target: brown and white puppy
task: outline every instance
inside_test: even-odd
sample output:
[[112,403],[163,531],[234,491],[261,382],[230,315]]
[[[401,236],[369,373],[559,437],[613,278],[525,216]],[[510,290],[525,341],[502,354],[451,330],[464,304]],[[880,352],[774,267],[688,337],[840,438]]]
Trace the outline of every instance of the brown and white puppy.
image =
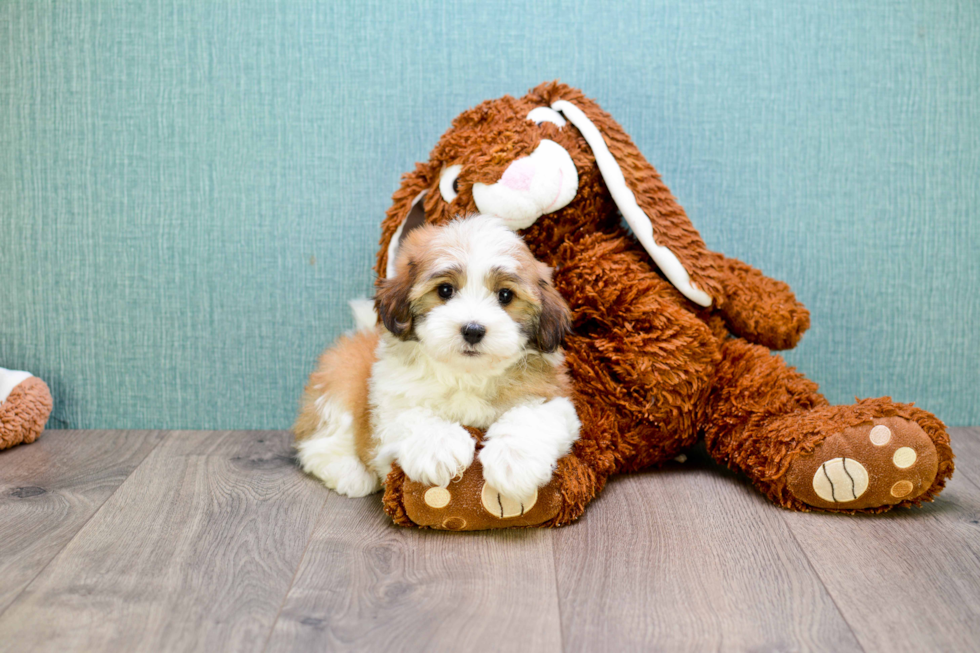
[[495,217],[474,216],[439,226],[426,225],[410,231],[399,246],[392,275],[381,282],[374,303],[383,326],[342,340],[322,356],[319,369],[311,375],[295,430],[302,468],[322,479],[327,486],[347,496],[362,496],[378,490],[395,461],[411,479],[428,485],[445,486],[472,463],[476,444],[464,425],[487,430],[480,456],[485,482],[505,496],[521,500],[549,481],[558,459],[567,454],[579,434],[580,423],[569,397],[570,389],[560,346],[570,326],[569,308],[550,282],[550,268],[534,259],[523,240]]

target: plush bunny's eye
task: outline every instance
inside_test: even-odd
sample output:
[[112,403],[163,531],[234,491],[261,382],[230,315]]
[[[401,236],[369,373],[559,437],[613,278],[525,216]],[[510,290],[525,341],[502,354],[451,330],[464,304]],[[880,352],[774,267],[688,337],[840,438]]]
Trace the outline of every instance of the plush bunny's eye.
[[443,169],[440,176],[440,180],[439,184],[440,192],[444,200],[448,203],[452,202],[458,195],[458,176],[461,170],[462,165],[453,165]]
[[566,125],[566,120],[560,113],[548,107],[538,107],[529,112],[527,119],[539,125],[545,122],[550,122],[561,128]]

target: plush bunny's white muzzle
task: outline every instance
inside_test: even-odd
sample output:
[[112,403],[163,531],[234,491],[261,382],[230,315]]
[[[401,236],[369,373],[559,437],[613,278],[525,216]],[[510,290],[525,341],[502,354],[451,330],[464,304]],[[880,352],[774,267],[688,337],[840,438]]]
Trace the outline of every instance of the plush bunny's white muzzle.
[[15,387],[25,380],[32,377],[30,373],[22,371],[9,370],[0,367],[0,405],[4,402]]
[[517,230],[529,227],[542,215],[551,213],[565,207],[576,195],[578,188],[578,176],[574,163],[566,150],[554,141],[544,139],[530,156],[517,159],[510,164],[497,183],[490,185],[474,183],[472,192],[475,203],[481,212],[499,217],[510,229]]

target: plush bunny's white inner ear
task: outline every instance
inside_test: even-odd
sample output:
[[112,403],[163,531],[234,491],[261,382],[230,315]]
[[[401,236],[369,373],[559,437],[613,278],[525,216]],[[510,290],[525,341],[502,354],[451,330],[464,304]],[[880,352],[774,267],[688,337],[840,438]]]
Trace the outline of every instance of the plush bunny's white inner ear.
[[637,204],[634,193],[627,185],[620,166],[609,150],[599,130],[589,118],[576,105],[564,100],[558,100],[551,105],[553,109],[562,113],[581,133],[592,150],[601,174],[618,208],[640,242],[664,274],[679,291],[692,301],[706,308],[711,305],[712,299],[708,294],[698,288],[691,282],[689,274],[675,254],[668,247],[657,245],[654,239],[651,220]]
[[529,112],[526,118],[531,121],[539,125],[544,122],[549,122],[556,125],[560,129],[566,125],[566,121],[562,115],[556,111],[547,107],[537,107]]
[[395,262],[399,245],[409,231],[424,224],[425,216],[420,203],[428,191],[422,190],[412,202],[410,209],[405,219],[398,227],[396,231],[393,235],[387,250],[386,278],[392,278],[395,274]]

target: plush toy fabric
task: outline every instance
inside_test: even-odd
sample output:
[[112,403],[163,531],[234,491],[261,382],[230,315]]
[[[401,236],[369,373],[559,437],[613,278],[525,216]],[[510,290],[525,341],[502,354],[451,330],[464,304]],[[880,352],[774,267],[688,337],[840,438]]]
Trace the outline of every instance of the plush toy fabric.
[[612,474],[638,470],[669,461],[703,437],[712,458],[748,476],[760,492],[785,509],[875,513],[934,499],[953,472],[953,456],[943,423],[923,410],[882,397],[842,406],[830,406],[816,386],[769,350],[793,348],[809,325],[809,314],[785,283],[767,277],[750,265],[709,250],[659,175],[612,117],[579,91],[558,83],[545,83],[520,98],[505,97],[483,103],[459,115],[425,161],[405,176],[385,219],[376,269],[381,278],[390,273],[391,256],[407,232],[422,223],[443,223],[460,214],[493,213],[522,234],[536,256],[555,268],[554,283],[574,311],[573,335],[566,339],[567,362],[575,385],[575,403],[583,425],[581,439],[556,470],[551,484],[539,491],[537,513],[516,515],[487,494],[476,464],[446,490],[420,487],[395,468],[387,480],[384,502],[388,512],[398,524],[452,529],[563,525],[579,517]]
[[26,372],[9,370],[0,368],[0,451],[18,444],[33,442],[43,430],[52,409],[52,399],[47,385],[41,380]]

